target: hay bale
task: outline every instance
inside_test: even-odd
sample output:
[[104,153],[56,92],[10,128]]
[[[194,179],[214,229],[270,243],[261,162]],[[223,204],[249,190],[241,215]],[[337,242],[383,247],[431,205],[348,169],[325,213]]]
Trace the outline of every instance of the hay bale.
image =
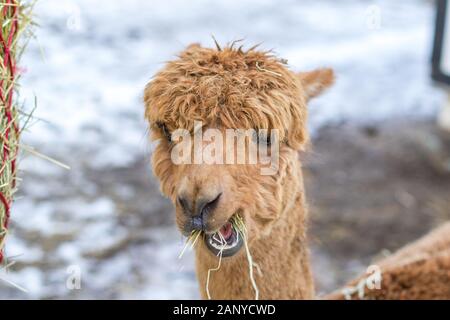
[[19,110],[16,96],[18,87],[17,83],[20,73],[17,64],[18,60],[26,43],[21,40],[25,36],[30,35],[31,15],[32,5],[28,5],[16,0],[3,0],[0,4],[0,70],[1,74],[0,79],[0,186],[0,264],[3,260],[4,256],[3,250],[7,234],[13,196],[17,189],[17,158],[19,150],[19,138],[23,127],[20,126],[21,114]]

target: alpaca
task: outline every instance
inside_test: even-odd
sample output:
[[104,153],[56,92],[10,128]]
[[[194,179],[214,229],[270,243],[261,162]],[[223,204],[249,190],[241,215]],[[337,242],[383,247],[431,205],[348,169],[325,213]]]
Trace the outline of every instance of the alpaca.
[[[153,152],[152,163],[154,174],[160,180],[162,193],[174,203],[176,214],[176,223],[182,234],[189,236],[194,231],[202,231],[202,239],[195,243],[196,271],[202,298],[225,299],[310,299],[315,298],[306,234],[308,213],[305,198],[301,165],[297,155],[309,145],[309,138],[306,130],[307,102],[320,94],[334,82],[332,69],[320,69],[309,72],[295,73],[287,68],[285,61],[277,58],[269,52],[262,52],[252,48],[245,51],[232,45],[224,48],[209,49],[193,43],[173,61],[168,62],[154,77],[144,90],[145,116],[150,125],[152,139],[160,141]],[[171,154],[178,144],[173,137],[177,129],[184,128],[191,136],[200,131],[195,121],[201,121],[201,127],[214,128],[223,133],[228,129],[275,129],[279,135],[275,143],[265,136],[256,135],[255,139],[246,140],[247,145],[278,146],[278,169],[274,174],[261,175],[261,163],[229,164],[184,163],[175,165]],[[236,215],[242,217],[248,234],[244,243],[230,221]],[[249,267],[245,243],[256,267]],[[219,253],[216,240],[219,235],[225,243]],[[208,149],[209,143],[202,143],[201,148]],[[208,272],[217,268],[220,261],[220,271]],[[328,298],[341,298],[338,294]]]
[[[361,286],[361,292],[357,291],[346,296],[343,289],[323,297],[326,299],[338,300],[351,299],[450,299],[450,222],[448,222],[413,243],[407,245],[388,257],[376,263],[380,270],[382,280],[379,289],[370,288],[366,285]],[[346,286],[349,288],[356,287],[360,284],[366,282],[367,277],[364,275],[352,281]]]
[[[161,190],[175,205],[177,226],[184,235],[189,235],[196,225],[200,225],[208,240],[214,233],[230,230],[230,218],[239,211],[249,233],[247,239],[250,252],[260,272],[254,272],[260,299],[313,299],[314,291],[306,238],[307,209],[305,203],[302,174],[297,152],[309,143],[306,128],[306,101],[333,83],[333,71],[326,69],[297,74],[289,70],[283,61],[270,54],[252,49],[245,51],[231,47],[212,49],[204,48],[194,44],[181,53],[178,59],[167,64],[146,87],[144,94],[146,117],[149,121],[153,139],[161,140],[154,151],[152,161],[154,173],[161,183]],[[171,159],[171,133],[179,127],[194,132],[194,120],[201,120],[205,127],[213,127],[222,130],[227,128],[258,129],[279,129],[279,171],[273,175],[261,175],[258,164],[232,165],[209,165],[205,164],[183,165],[174,165]],[[213,299],[254,299],[255,293],[250,280],[246,253],[238,243],[236,247],[225,250],[220,272],[211,273],[209,290]],[[208,270],[217,267],[218,259],[207,240],[196,243],[196,269],[202,297],[207,299],[206,284]],[[232,239],[236,231],[232,229],[228,234]],[[264,138],[257,143],[267,143]]]

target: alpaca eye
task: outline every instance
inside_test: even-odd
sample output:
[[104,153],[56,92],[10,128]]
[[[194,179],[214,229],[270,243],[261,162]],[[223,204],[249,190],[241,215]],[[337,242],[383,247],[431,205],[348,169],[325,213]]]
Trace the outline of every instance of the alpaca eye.
[[156,124],[159,129],[160,129],[167,140],[169,142],[171,142],[171,134],[167,127],[164,123],[159,122],[157,123]]
[[269,130],[258,131],[258,130],[254,132],[253,137],[253,141],[258,144],[262,144],[268,146],[270,146],[272,141],[271,142],[271,137],[268,131]]

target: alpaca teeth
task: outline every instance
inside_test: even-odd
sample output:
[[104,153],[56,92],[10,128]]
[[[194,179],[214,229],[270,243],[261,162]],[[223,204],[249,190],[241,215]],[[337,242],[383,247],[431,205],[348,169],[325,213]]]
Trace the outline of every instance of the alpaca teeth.
[[221,239],[218,238],[218,234],[216,232],[209,240],[210,244],[215,248],[218,250],[227,250],[235,247],[239,242],[239,233],[235,233],[235,237],[234,241],[230,244],[226,243],[224,244]]
[[213,235],[213,239],[217,242],[221,243],[222,242],[221,239],[218,238],[218,233],[216,233]]

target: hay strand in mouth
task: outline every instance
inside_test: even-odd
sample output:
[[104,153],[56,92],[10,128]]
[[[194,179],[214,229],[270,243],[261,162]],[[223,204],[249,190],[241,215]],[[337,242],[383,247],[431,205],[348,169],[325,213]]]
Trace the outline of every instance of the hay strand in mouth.
[[186,250],[189,246],[193,249],[198,239],[202,233],[200,230],[193,230],[187,239],[183,248],[181,252],[178,257],[178,259],[181,259],[184,254]]
[[247,230],[242,218],[240,215],[236,214],[232,219],[232,224],[237,227],[236,228],[241,235],[242,236],[246,252],[248,264],[249,266],[249,275],[252,286],[255,292],[255,300],[259,300],[259,290],[256,283],[254,275],[254,267],[256,267],[258,271],[259,274],[262,275],[259,266],[254,263],[248,246],[247,235]]
[[196,243],[198,239],[202,233],[203,232],[199,231],[195,234],[197,235],[194,235],[195,237],[192,242],[191,247],[192,250],[194,248]]
[[[247,230],[243,218],[239,214],[235,214],[230,221],[234,229],[238,232],[238,236],[242,237],[244,243],[249,269],[249,275],[251,284],[255,292],[255,300],[259,300],[259,290],[255,278],[254,269],[256,269],[260,277],[262,274],[260,267],[254,262],[249,249],[247,237]],[[218,265],[215,267],[208,270],[205,288],[208,299],[212,300],[209,288],[210,280],[212,272],[219,271],[221,267],[223,255],[223,251],[225,248],[227,243],[221,232],[217,232],[219,239],[218,239],[222,247],[217,255],[219,258]],[[204,234],[203,232],[198,230],[193,230],[187,239],[183,248],[178,258],[181,259],[188,247],[193,250],[200,236]]]
[[220,269],[223,255],[223,251],[227,243],[222,234],[219,231],[220,242],[221,240],[222,247],[218,254],[219,258],[219,260],[218,264],[216,268],[212,268],[208,270],[206,284],[206,291],[208,299],[210,300],[212,299],[210,293],[209,288],[209,284],[210,280],[211,272],[215,272],[219,270]]
[[[209,269],[207,274],[206,287],[206,291],[208,299],[211,300],[211,295],[209,289],[209,285],[210,281],[211,273],[217,271],[221,268],[222,256],[223,251],[226,245],[226,241],[221,233],[219,231],[219,239],[222,245],[222,247],[218,254],[219,260],[217,267]],[[179,260],[184,254],[189,246],[192,250],[193,249],[199,238],[203,233],[202,231],[197,230],[193,230],[187,239],[183,248],[179,256],[178,255]]]

